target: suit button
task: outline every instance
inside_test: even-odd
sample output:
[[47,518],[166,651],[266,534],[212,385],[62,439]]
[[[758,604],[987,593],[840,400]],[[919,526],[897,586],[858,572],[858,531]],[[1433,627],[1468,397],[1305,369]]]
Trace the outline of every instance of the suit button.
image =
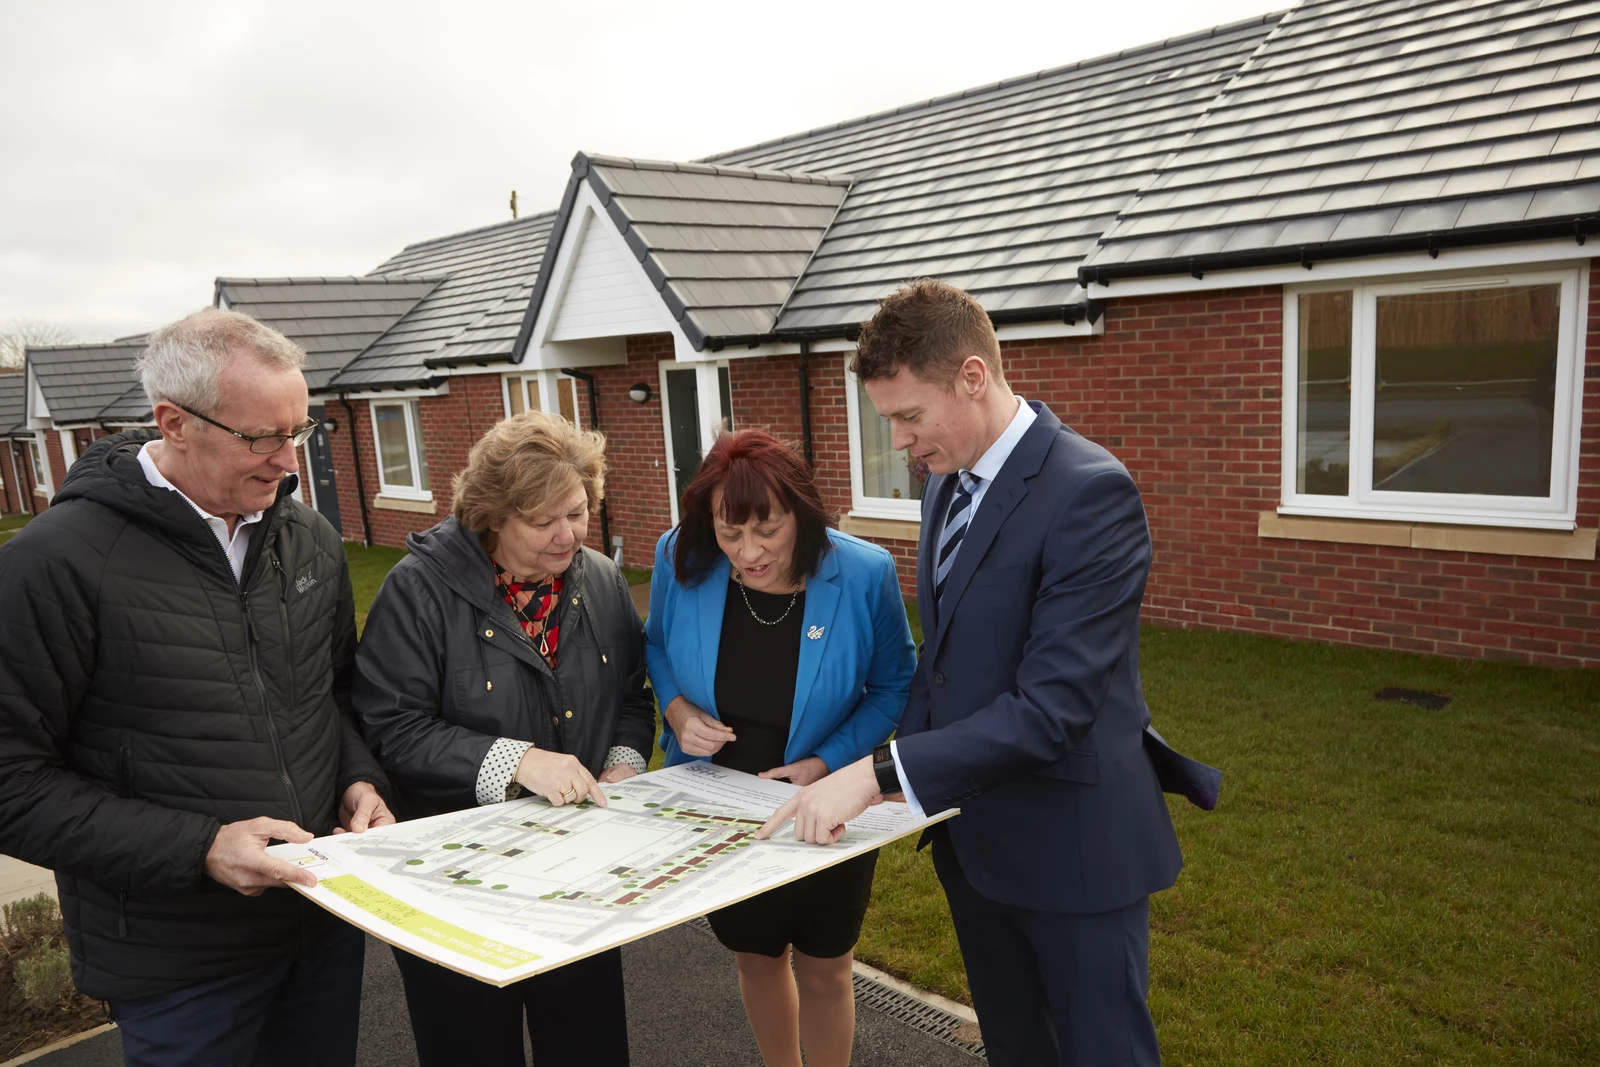
[[571,710],[567,710],[565,714],[566,718],[570,720],[573,716],[573,712]]
[[551,716],[552,723],[555,727],[560,725],[560,718],[555,715]]
[[941,685],[945,684],[945,679],[943,673],[936,673],[934,676],[934,680],[936,684]]

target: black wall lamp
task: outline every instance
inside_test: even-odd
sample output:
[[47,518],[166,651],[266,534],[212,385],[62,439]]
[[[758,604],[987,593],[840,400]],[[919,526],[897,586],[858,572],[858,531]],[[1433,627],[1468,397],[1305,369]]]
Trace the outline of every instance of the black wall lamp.
[[651,387],[646,383],[640,383],[633,384],[628,391],[629,398],[635,402],[641,404],[647,403],[652,398],[653,394]]

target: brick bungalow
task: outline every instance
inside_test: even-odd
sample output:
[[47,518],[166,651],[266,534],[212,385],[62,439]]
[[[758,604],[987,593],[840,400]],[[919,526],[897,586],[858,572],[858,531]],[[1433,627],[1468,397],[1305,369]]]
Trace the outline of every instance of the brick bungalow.
[[89,445],[100,438],[132,427],[153,425],[151,410],[133,370],[134,360],[144,348],[144,337],[130,337],[107,343],[28,347],[22,379],[22,416],[11,432],[11,445],[27,479],[28,498],[20,509],[37,513],[46,509],[70,466]]
[[920,487],[844,369],[852,335],[878,298],[908,277],[938,275],[975,293],[995,320],[1015,386],[1121,456],[1142,484],[1158,551],[1145,606],[1148,622],[1561,666],[1600,666],[1600,584],[1594,554],[1600,515],[1600,400],[1586,238],[1600,229],[1600,24],[1585,6],[1335,0],[942,98],[687,164],[578,155],[517,342],[514,374],[583,367],[593,377],[614,470],[609,533],[629,563],[646,564],[656,535],[675,520],[675,495],[719,426],[767,426],[806,447],[842,526],[892,548],[909,591]]
[[676,520],[676,496],[719,427],[765,426],[803,447],[843,528],[891,548],[910,591],[921,485],[846,369],[853,337],[880,297],[908,278],[937,275],[974,293],[994,319],[1014,386],[1123,458],[1142,486],[1158,553],[1144,607],[1148,622],[1561,666],[1600,666],[1600,367],[1586,238],[1600,230],[1600,26],[1583,4],[1329,0],[681,164],[579,154],[558,211],[410,246],[363,279],[219,280],[217,300],[272,320],[314,352],[313,391],[325,406],[326,458],[346,535],[391,545],[440,518],[470,443],[503,415],[536,405],[604,430],[612,469],[606,513],[590,542],[646,566],[657,536]]

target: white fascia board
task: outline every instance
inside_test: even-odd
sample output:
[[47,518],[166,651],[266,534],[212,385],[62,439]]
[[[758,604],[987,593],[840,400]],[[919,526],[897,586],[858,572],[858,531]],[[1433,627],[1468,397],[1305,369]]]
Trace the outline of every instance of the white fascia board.
[[[362,400],[396,400],[422,398],[449,395],[449,381],[445,381],[432,388],[375,389],[345,393],[343,398],[351,401]],[[328,394],[330,398],[337,399],[339,394],[336,392]]]
[[587,181],[579,185],[568,224],[554,258],[550,285],[546,289],[522,363],[503,366],[500,371],[550,370],[568,366],[591,366],[626,362],[626,336],[639,334],[636,324],[615,335],[557,341],[551,338],[572,278],[578,252],[590,226],[596,226],[618,245],[630,274],[659,311],[660,332],[673,334],[676,353],[695,352],[692,345],[669,313],[664,302]]
[[997,339],[1002,342],[1010,340],[1063,339],[1099,336],[1104,335],[1104,314],[1091,323],[1085,320],[1079,320],[1073,323],[1053,322],[1021,323],[1003,325],[995,329]]
[[1148,295],[1179,294],[1261,286],[1300,285],[1358,279],[1362,280],[1461,271],[1469,272],[1536,265],[1567,266],[1591,259],[1593,254],[1571,240],[1548,241],[1439,250],[1436,259],[1425,252],[1347,259],[1312,260],[1311,270],[1297,264],[1246,269],[1206,271],[1199,280],[1187,274],[1141,278],[1113,279],[1110,283],[1094,282],[1088,288],[1089,299],[1106,300]]
[[[1104,335],[1104,315],[1092,324],[1082,320],[1069,324],[1061,321],[1009,324],[996,327],[997,340],[1066,339]],[[731,345],[715,352],[709,348],[695,353],[690,346],[681,346],[675,354],[677,361],[698,363],[796,355],[801,350],[798,342],[780,342],[754,345]],[[856,342],[845,338],[829,338],[813,341],[810,346],[810,354],[849,352],[856,348]]]
[[[714,352],[710,347],[696,353],[689,345],[687,353],[680,347],[675,353],[676,361],[687,363],[715,363],[741,359],[796,355],[801,349],[797,342],[780,342],[754,345],[730,345]],[[855,349],[856,343],[845,338],[830,338],[812,342],[809,350],[811,354],[847,352]]]
[[27,379],[25,385],[27,400],[26,406],[27,424],[30,429],[47,429],[52,427],[53,423],[48,405],[36,379],[33,367],[30,365],[27,370]]

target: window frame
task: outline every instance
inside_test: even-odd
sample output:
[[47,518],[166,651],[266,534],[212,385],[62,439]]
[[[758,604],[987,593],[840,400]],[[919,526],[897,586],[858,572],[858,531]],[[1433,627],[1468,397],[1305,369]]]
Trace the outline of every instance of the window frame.
[[[1283,362],[1281,464],[1281,502],[1278,514],[1450,524],[1502,526],[1570,530],[1576,527],[1583,388],[1583,324],[1587,321],[1589,273],[1587,262],[1565,266],[1365,280],[1352,279],[1283,287]],[[1560,285],[1555,396],[1552,417],[1551,491],[1545,498],[1409,492],[1375,489],[1371,486],[1376,373],[1376,308],[1379,297],[1460,290],[1554,284]],[[1345,497],[1298,492],[1299,402],[1299,300],[1304,294],[1350,291],[1351,295],[1351,380],[1350,489]]]
[[894,499],[866,495],[864,488],[864,443],[861,436],[859,388],[857,376],[850,370],[851,352],[843,356],[847,409],[852,503],[850,513],[853,517],[920,522],[922,514],[922,501],[917,499]]
[[[520,391],[524,411],[537,410],[561,414],[561,394],[564,389],[569,393],[573,414],[573,424],[580,429],[584,428],[583,408],[578,387],[578,380],[568,375],[547,370],[506,373],[501,376],[504,409],[506,417],[513,417],[512,392],[514,388]],[[546,401],[553,401],[553,406],[548,406]],[[530,404],[530,393],[535,403]]]
[[385,477],[382,446],[378,431],[377,407],[399,405],[403,412],[410,464],[414,482],[420,481],[421,464],[418,458],[425,459],[425,446],[422,440],[419,422],[421,397],[403,395],[369,400],[369,420],[373,437],[375,464],[381,495],[391,497],[430,502],[435,499],[431,489],[422,489],[416,486],[396,485],[388,482]]
[[44,493],[46,495],[53,495],[53,484],[49,476],[48,463],[48,455],[39,438],[41,432],[36,431],[33,438],[24,440],[28,449],[32,472],[34,476],[34,484],[31,491]]

